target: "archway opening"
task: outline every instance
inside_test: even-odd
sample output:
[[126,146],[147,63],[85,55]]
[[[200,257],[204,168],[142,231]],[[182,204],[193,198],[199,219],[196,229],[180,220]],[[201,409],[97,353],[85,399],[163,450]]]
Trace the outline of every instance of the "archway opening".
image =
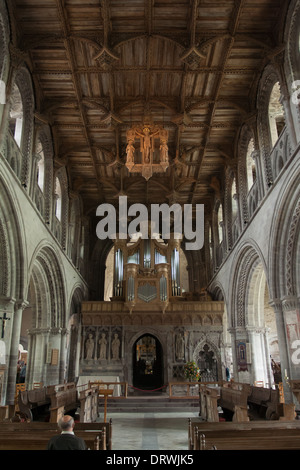
[[163,384],[163,353],[161,344],[157,338],[150,334],[145,334],[136,340],[133,346],[133,386],[139,390],[157,390],[161,388]]

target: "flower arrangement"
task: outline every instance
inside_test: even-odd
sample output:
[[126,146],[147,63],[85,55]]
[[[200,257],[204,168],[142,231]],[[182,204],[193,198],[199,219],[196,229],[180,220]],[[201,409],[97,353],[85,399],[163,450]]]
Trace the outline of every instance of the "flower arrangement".
[[189,362],[187,362],[184,367],[185,375],[186,378],[191,381],[198,381],[200,378],[200,371],[195,362],[193,361]]

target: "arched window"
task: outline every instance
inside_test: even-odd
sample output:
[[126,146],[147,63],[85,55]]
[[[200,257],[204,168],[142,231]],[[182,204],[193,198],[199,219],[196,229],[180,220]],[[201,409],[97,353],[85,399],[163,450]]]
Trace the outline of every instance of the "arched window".
[[9,127],[12,134],[15,140],[19,147],[21,147],[22,134],[23,124],[23,107],[21,94],[18,85],[14,84],[11,95],[11,103],[9,119]]
[[45,166],[45,162],[44,153],[42,145],[40,141],[38,141],[37,144],[36,150],[36,154],[38,159],[37,166],[37,181],[38,185],[42,192],[44,189],[44,178]]
[[60,182],[58,178],[56,176],[55,185],[55,191],[56,201],[55,214],[58,220],[61,220],[62,199],[62,195]]
[[249,142],[247,150],[246,159],[247,175],[247,179],[248,191],[250,190],[254,183],[256,179],[256,170],[255,161],[253,157],[254,153],[254,142],[253,137]]
[[270,97],[269,106],[269,122],[272,146],[274,146],[278,139],[285,125],[285,118],[283,106],[280,102],[280,86],[278,81],[273,87]]
[[220,244],[223,240],[223,210],[221,202],[218,209],[217,218],[218,230],[219,240]]

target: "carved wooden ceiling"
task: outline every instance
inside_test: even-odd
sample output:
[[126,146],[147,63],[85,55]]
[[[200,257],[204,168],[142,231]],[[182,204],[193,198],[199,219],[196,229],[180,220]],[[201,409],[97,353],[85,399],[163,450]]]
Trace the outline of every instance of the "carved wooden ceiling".
[[[258,79],[265,63],[275,57],[280,47],[278,39],[286,2],[277,0],[36,0],[12,0],[8,7],[14,14],[17,26],[18,48],[26,52],[33,77],[37,100],[37,116],[50,123],[53,128],[57,164],[66,165],[71,189],[80,193],[84,202],[85,213],[94,213],[96,207],[103,202],[116,203],[120,191],[127,195],[130,202],[149,203],[175,201],[181,203],[203,203],[209,206],[213,194],[212,179],[221,178],[227,165],[234,164],[233,151],[238,130],[242,122],[255,114],[255,93]],[[169,132],[169,153],[170,165],[166,173],[154,175],[148,182],[139,174],[130,174],[125,166],[126,132],[133,123],[142,122],[147,111],[156,124],[163,125]]]

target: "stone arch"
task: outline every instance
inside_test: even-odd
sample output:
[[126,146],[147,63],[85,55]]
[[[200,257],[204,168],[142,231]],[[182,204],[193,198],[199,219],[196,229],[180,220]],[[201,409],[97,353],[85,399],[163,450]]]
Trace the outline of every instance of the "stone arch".
[[12,78],[10,85],[10,91],[12,92],[14,85],[17,86],[21,96],[23,109],[23,116],[22,133],[20,145],[20,149],[22,157],[20,168],[18,171],[18,176],[24,188],[28,188],[29,187],[32,164],[31,158],[32,158],[33,135],[34,131],[34,110],[35,102],[31,76],[29,71],[26,66],[20,66],[20,67],[13,69]]
[[5,103],[6,103],[6,86],[9,72],[10,60],[9,50],[10,32],[9,22],[7,8],[5,2],[1,0],[0,5],[0,125],[2,117]]
[[268,115],[269,117],[269,107],[271,95],[276,84],[279,83],[279,87],[283,86],[282,78],[277,71],[272,65],[268,65],[265,69],[262,75],[257,95],[258,123],[258,129],[260,153],[260,157],[262,160],[261,164],[264,169],[264,173],[263,175],[265,183],[265,191],[273,184],[274,178],[272,172],[270,156],[273,146],[270,125]]
[[300,0],[291,0],[287,16],[286,27],[284,34],[284,41],[287,46],[284,61],[284,67],[287,86],[288,89],[287,93],[290,99],[289,102],[297,143],[300,139],[300,103],[299,95],[300,83],[300,69],[299,52],[300,30]]
[[235,262],[233,264],[233,274],[234,272],[231,296],[231,309],[232,315],[230,321],[230,327],[245,327],[248,323],[247,312],[245,308],[247,299],[249,295],[249,283],[253,275],[257,269],[262,270],[267,274],[266,264],[262,254],[259,248],[253,240],[245,243],[236,256]]
[[23,248],[24,244],[24,235],[20,222],[21,218],[19,214],[19,208],[15,205],[16,198],[12,189],[7,187],[4,181],[0,178],[0,192],[1,196],[0,201],[0,296],[17,299],[24,299],[24,289],[26,282],[26,255]]
[[[161,348],[162,358],[166,358],[167,356],[167,346],[166,342],[167,340],[165,336],[161,331],[150,326],[145,326],[138,330],[136,334],[135,332],[128,341],[126,348],[127,352],[125,358],[125,360],[127,356],[128,372],[128,381],[130,382],[133,377],[133,349],[137,341],[141,338],[148,335],[157,339],[160,344]],[[167,367],[166,360],[162,359],[162,382],[168,377],[167,372]]]
[[[50,127],[47,125],[37,125],[34,149],[34,154],[33,173],[32,192],[33,198],[36,202],[39,194],[42,199],[42,215],[46,223],[49,224],[52,216],[52,209],[51,211],[52,202],[53,161],[54,153],[52,136]],[[37,155],[38,143],[40,143],[43,152],[44,164],[44,185],[42,193],[38,188],[36,174],[36,166],[39,155]]]
[[65,250],[67,246],[68,226],[69,203],[68,190],[69,192],[68,183],[68,178],[66,170],[67,168],[63,167],[56,171],[55,176],[54,183],[56,182],[56,178],[58,179],[61,192],[61,201],[60,218],[53,216],[53,225],[54,233],[61,245],[63,250]]
[[64,284],[64,274],[61,268],[62,264],[54,248],[46,243],[41,242],[32,259],[29,271],[31,278],[31,287],[34,287],[36,298],[36,311],[33,320],[33,326],[40,328],[66,328],[66,306]]
[[288,187],[280,197],[271,230],[271,234],[269,262],[270,267],[272,294],[272,299],[281,299],[285,297],[295,296],[299,297],[300,293],[300,204],[299,177],[299,169],[293,172],[293,177],[290,181]]
[[300,78],[299,50],[300,24],[300,0],[292,0],[290,3],[288,14],[287,13],[286,29],[284,33],[284,39],[287,46],[287,52],[285,56],[285,69],[288,83],[290,86],[292,82]]
[[[157,390],[162,388],[164,382],[163,365],[163,348],[161,342],[156,335],[148,332],[138,336],[132,347],[132,369],[133,387],[136,388]],[[147,347],[143,342],[148,343],[147,354],[143,353],[143,347]],[[139,352],[140,356],[138,358],[137,356]],[[139,346],[142,349],[138,349]]]
[[[30,279],[28,287],[29,312],[27,312],[27,323],[31,323],[28,329],[28,358],[26,380],[30,388],[35,382],[52,383],[61,383],[65,380],[66,360],[66,335],[67,331],[66,306],[64,286],[64,281],[65,277],[61,267],[62,263],[55,249],[45,241],[42,241],[36,250],[32,258],[29,269]],[[54,351],[58,352],[58,361],[52,362]],[[32,318],[28,318],[29,314]]]
[[[259,191],[257,177],[251,188],[249,187],[247,173],[247,157],[249,149],[249,145],[252,140],[253,144],[253,153],[256,157],[258,153],[257,151],[258,145],[255,138],[255,134],[254,130],[250,124],[244,124],[242,127],[239,138],[237,147],[238,169],[238,176],[237,178],[238,182],[239,194],[240,212],[242,220],[241,225],[245,226],[248,222],[250,218],[252,213],[249,209],[249,192],[255,192],[254,196],[255,200],[255,207],[259,201]],[[252,189],[254,184],[258,187],[253,189]],[[256,174],[257,172],[257,167],[255,162]]]
[[[274,310],[270,305],[270,292],[268,272],[266,262],[258,246],[252,241],[248,241],[241,248],[233,264],[233,286],[231,296],[231,314],[230,326],[234,341],[240,341],[250,346],[246,354],[246,362],[241,363],[236,350],[236,373],[238,378],[239,373],[246,373],[244,379],[253,382],[256,380],[261,380],[270,387],[273,383],[274,379],[272,373],[270,361],[270,344],[268,332],[272,330],[272,340],[274,345],[278,338],[276,318]],[[278,346],[274,351],[277,356],[279,354]]]
[[226,230],[227,248],[231,250],[238,237],[240,232],[239,227],[239,215],[238,192],[238,180],[235,168],[231,167],[227,169],[225,177],[225,210]]

